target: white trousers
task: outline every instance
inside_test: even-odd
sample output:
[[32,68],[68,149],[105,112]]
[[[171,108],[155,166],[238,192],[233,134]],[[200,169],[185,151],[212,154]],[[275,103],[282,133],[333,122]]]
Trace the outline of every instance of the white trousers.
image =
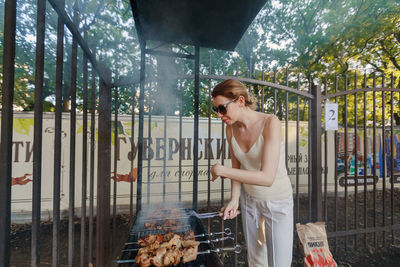
[[287,267],[291,266],[292,259],[293,237],[293,200],[292,196],[286,199],[280,200],[266,201],[255,199],[242,190],[240,205],[245,238],[246,238],[248,258],[248,263],[249,267]]

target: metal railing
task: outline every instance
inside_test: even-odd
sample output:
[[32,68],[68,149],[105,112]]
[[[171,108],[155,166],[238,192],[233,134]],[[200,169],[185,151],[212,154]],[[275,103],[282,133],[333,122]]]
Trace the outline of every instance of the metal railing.
[[[384,75],[378,78],[373,72],[370,76],[365,74],[361,80],[356,73],[351,79],[346,75],[342,77],[334,77],[329,85],[326,81],[322,100],[344,104],[345,108],[351,104],[354,106],[353,117],[349,117],[349,109],[344,108],[340,113],[341,124],[338,131],[333,132],[333,136],[325,132],[325,155],[324,166],[328,165],[328,146],[329,138],[334,139],[335,147],[334,193],[329,196],[328,191],[328,169],[323,173],[324,185],[324,218],[328,223],[328,236],[335,239],[335,251],[342,247],[346,250],[351,242],[354,250],[358,248],[358,243],[363,243],[363,247],[380,245],[384,246],[388,243],[395,244],[395,230],[400,229],[395,211],[395,194],[398,190],[395,185],[399,165],[394,157],[398,152],[398,148],[395,144],[395,136],[398,131],[395,127],[394,107],[395,103],[394,94],[400,94],[400,89],[395,87],[395,80],[392,75],[387,83]],[[334,198],[334,207],[328,207],[329,197]],[[338,162],[344,164],[344,170],[339,171]],[[344,247],[340,243],[339,237],[344,237]],[[343,209],[345,214],[340,214],[339,204]],[[386,232],[390,232],[390,241]],[[373,234],[371,239],[367,233]],[[379,79],[382,85],[377,85]],[[342,187],[344,192],[339,192]],[[367,104],[372,102],[372,106]],[[340,222],[341,218],[345,222]]]
[[[73,36],[70,98],[71,102],[70,117],[71,121],[70,132],[70,178],[68,244],[68,265],[73,267],[75,258],[74,252],[74,221],[75,199],[74,190],[75,186],[76,110],[77,54],[78,43],[84,54],[83,66],[84,72],[83,91],[84,121],[87,122],[88,96],[87,86],[88,82],[88,59],[92,65],[91,112],[91,138],[90,161],[89,248],[89,263],[93,264],[94,256],[92,252],[94,245],[94,210],[94,135],[96,77],[100,78],[99,102],[98,110],[99,117],[98,178],[97,231],[97,240],[102,244],[97,246],[96,261],[99,266],[108,266],[109,259],[108,228],[105,222],[109,220],[109,210],[110,204],[107,198],[107,184],[109,189],[110,169],[110,135],[106,129],[110,129],[111,115],[110,74],[97,60],[87,44],[87,33],[82,37],[77,28],[77,10],[74,11],[74,21],[70,20],[64,9],[65,3],[62,1],[48,0],[58,15],[57,37],[55,105],[54,158],[53,223],[53,266],[59,266],[60,262],[60,180],[61,158],[61,116],[63,72],[64,26],[68,28]],[[1,231],[0,266],[10,266],[10,240],[12,159],[13,129],[13,102],[14,80],[16,20],[16,1],[5,1],[5,19],[4,27],[5,37],[4,48],[2,104],[2,128],[1,155],[2,159],[1,174],[1,193],[2,200],[0,226]],[[42,170],[42,151],[43,99],[45,32],[46,18],[46,0],[37,1],[35,90],[34,126],[32,217],[31,266],[40,266],[40,235]],[[80,248],[81,266],[84,266],[85,243],[86,233],[85,227],[86,209],[82,208],[82,228]],[[82,207],[86,207],[86,166],[82,171]],[[84,132],[83,151],[87,152],[87,128]],[[87,155],[83,154],[85,167],[87,163]]]

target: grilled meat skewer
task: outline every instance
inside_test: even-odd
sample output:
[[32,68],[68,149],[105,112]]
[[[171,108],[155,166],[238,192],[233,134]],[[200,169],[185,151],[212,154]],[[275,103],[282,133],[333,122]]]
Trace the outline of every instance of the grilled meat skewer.
[[[151,234],[147,235],[143,238],[139,238],[137,243],[141,246],[144,247],[148,246],[153,243],[157,241],[159,242],[163,242],[170,241],[175,235],[179,235],[171,232],[169,232],[163,235],[161,234]],[[184,240],[193,240],[195,239],[193,229],[182,234],[183,241]]]
[[[196,260],[200,242],[194,240],[194,235],[193,231],[189,231],[183,235],[180,235],[172,233],[168,233],[164,235],[159,234],[155,235],[148,235],[140,240],[140,244],[147,244],[147,246],[140,248],[135,259],[136,263],[142,267],[147,267],[151,265],[158,267],[173,265],[178,265],[181,260],[185,263]],[[148,241],[155,241],[149,244]]]

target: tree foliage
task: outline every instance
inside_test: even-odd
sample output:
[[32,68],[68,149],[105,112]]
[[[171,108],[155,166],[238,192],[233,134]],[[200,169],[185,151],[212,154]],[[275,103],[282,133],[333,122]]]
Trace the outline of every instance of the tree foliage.
[[[393,0],[278,0],[268,1],[247,31],[233,52],[201,48],[200,72],[204,74],[224,74],[273,81],[308,91],[310,84],[323,84],[326,79],[331,92],[333,88],[335,73],[341,77],[350,70],[362,76],[366,72],[369,76],[373,72],[378,72],[382,75],[400,76],[400,2]],[[79,15],[79,29],[82,35],[87,29],[89,46],[95,49],[98,60],[111,69],[114,80],[133,79],[138,80],[140,65],[140,51],[129,0],[81,0],[79,1],[66,1],[66,10],[72,20],[75,2]],[[180,112],[180,98],[183,102],[183,116],[193,116],[193,83],[191,79],[181,78],[194,73],[193,60],[185,60],[148,56],[146,60],[146,74],[149,82],[146,86],[145,111],[154,114],[165,114],[174,115]],[[24,110],[32,110],[34,95],[36,2],[32,0],[18,1],[17,10],[17,35],[15,89],[15,106]],[[44,97],[46,105],[45,110],[52,111],[54,102],[56,39],[57,16],[51,6],[47,4],[46,26],[45,71]],[[288,107],[288,114],[296,115],[292,111],[297,108],[297,97],[289,94],[290,105],[285,108],[286,94],[278,91],[276,102],[273,101],[275,92],[269,88],[251,87],[253,94],[268,112],[276,112],[282,119]],[[63,99],[68,110],[71,64],[71,35],[65,27],[64,70]],[[128,113],[137,110],[137,102],[133,105],[138,85],[119,87],[119,112]],[[200,104],[200,114],[207,117],[209,100],[208,92],[216,82],[201,81]],[[82,61],[83,53],[79,49],[78,58],[78,108],[82,108]],[[300,99],[300,106],[303,120],[307,115],[307,101]],[[162,48],[168,51],[182,52],[182,47],[173,45]],[[0,16],[4,18],[4,0],[0,4]],[[2,42],[4,23],[1,19],[0,40]],[[193,47],[183,46],[185,50],[194,53]],[[344,82],[340,82],[340,91],[345,87]],[[264,89],[264,99],[260,98]],[[160,44],[150,43],[154,47]],[[3,47],[0,42],[1,55]],[[173,107],[166,110],[166,106]]]
[[[86,29],[88,32],[88,45],[96,51],[96,55],[99,61],[112,70],[114,77],[130,77],[134,73],[138,73],[137,55],[138,51],[136,32],[133,26],[133,19],[130,10],[126,8],[129,1],[118,1],[104,0],[100,1],[88,0],[86,1],[66,1],[66,11],[72,21],[75,2],[79,18],[79,27],[82,37]],[[16,47],[15,96],[14,104],[17,108],[28,111],[33,109],[34,93],[35,58],[36,36],[36,0],[18,1],[17,11]],[[57,15],[49,3],[47,3],[46,11],[45,64],[43,96],[45,100],[44,111],[54,111],[55,85],[55,71],[57,32]],[[71,83],[71,47],[72,41],[71,34],[65,26],[64,45],[63,92],[64,109],[68,111]],[[81,109],[82,99],[83,52],[78,48],[77,104]],[[120,96],[123,101],[132,102],[132,88],[121,88]],[[4,1],[0,2],[1,17],[4,18]],[[125,105],[120,112],[128,112],[129,107]],[[4,21],[1,19],[1,35],[3,35]],[[89,74],[91,66],[89,63]]]
[[275,49],[266,48],[265,51],[272,54],[272,59],[276,61],[279,66],[289,65],[308,75],[323,75],[329,73],[343,73],[349,70],[368,68],[373,71],[392,73],[400,71],[399,66],[399,18],[400,5],[399,1],[373,0],[353,0],[349,1],[339,0],[326,1],[322,0],[311,0],[307,1],[269,1],[264,10],[265,14],[261,20],[266,31],[264,38],[279,48]]

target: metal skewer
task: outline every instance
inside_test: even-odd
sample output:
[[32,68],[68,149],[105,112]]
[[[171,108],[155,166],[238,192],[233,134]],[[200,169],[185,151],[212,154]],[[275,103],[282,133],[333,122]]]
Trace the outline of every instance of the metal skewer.
[[[197,241],[201,244],[207,244],[214,243],[230,239],[230,240],[234,240],[234,237],[230,236],[226,236],[224,237],[208,240],[201,241]],[[133,249],[125,249],[121,251],[123,252],[128,252],[137,251],[141,248],[135,248]]]
[[234,240],[234,237],[230,236],[226,236],[224,237],[213,239],[210,240],[210,239],[202,241],[198,241],[201,243],[205,243],[207,244],[219,242],[221,241],[231,239],[229,240]]
[[212,237],[216,235],[228,235],[226,236],[234,235],[234,232],[233,234],[230,228],[225,228],[223,232],[209,233],[204,233],[193,236],[196,238],[199,237],[206,237],[204,236]]
[[[200,219],[203,219],[217,217],[217,216],[222,217],[223,213],[218,211],[218,212],[201,213],[197,213],[196,211],[192,210],[190,211],[190,215],[195,216]],[[240,214],[240,212],[239,210],[237,214]]]
[[233,247],[219,248],[207,250],[199,252],[196,254],[200,255],[212,253],[230,252],[235,252],[237,254],[241,253],[241,246],[238,244]]
[[[212,249],[207,250],[198,252],[197,255],[203,255],[213,253],[229,252],[233,252],[237,254],[241,253],[241,246],[237,244],[233,247],[220,248]],[[118,264],[129,263],[135,263],[136,261],[135,259],[132,259],[128,260],[118,260],[117,262]]]
[[[144,220],[144,222],[162,220],[170,220],[183,219],[187,219],[191,217],[189,216],[194,216],[200,219],[203,219],[216,217],[220,217],[224,214],[222,212],[218,212],[200,213],[195,212],[197,211],[192,210],[188,212],[186,212],[182,214],[176,218],[171,218],[173,217],[168,218],[162,217],[157,217],[147,216],[148,219]],[[240,214],[240,211],[238,211],[238,214]]]
[[[204,233],[193,236],[196,238],[209,236],[207,237],[213,237],[219,235],[233,236],[234,234],[231,230],[230,228],[225,228],[223,232],[209,233]],[[136,241],[134,242],[126,242],[125,245],[134,245],[139,243]]]

